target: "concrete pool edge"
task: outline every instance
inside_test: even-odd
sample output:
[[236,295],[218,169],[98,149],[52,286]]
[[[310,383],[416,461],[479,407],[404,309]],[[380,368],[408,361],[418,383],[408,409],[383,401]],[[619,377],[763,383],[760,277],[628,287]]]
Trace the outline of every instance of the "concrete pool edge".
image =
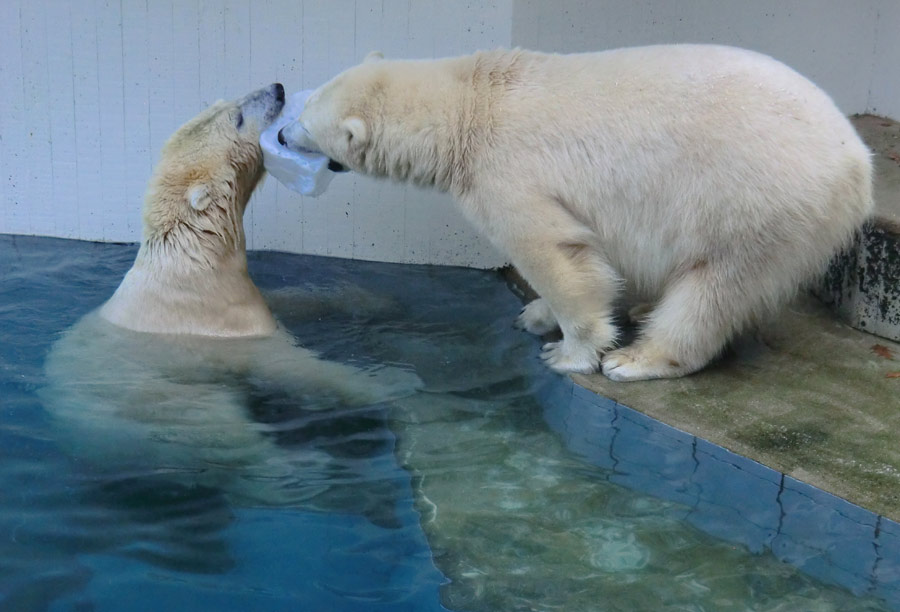
[[[623,383],[612,382],[601,374],[572,374],[573,381],[589,390],[781,472],[896,521],[900,521],[900,343],[859,331],[838,320],[826,306],[810,295],[804,293],[756,332],[736,340],[723,357],[698,373],[683,378]],[[538,296],[512,266],[500,270],[511,292],[525,303]],[[635,331],[626,329],[624,344]],[[559,336],[551,334],[544,339],[556,340]]]
[[686,521],[714,537],[745,546],[754,553],[770,551],[775,557],[824,582],[846,588],[857,595],[881,598],[893,609],[900,610],[900,524],[825,491],[594,392],[567,377],[557,384],[546,385],[539,393],[548,425],[561,437],[568,448],[588,462],[611,471],[610,482],[687,506]]
[[808,298],[796,302],[755,336],[741,339],[723,359],[694,375],[679,379],[624,383],[614,383],[601,375],[573,375],[574,381],[588,389],[755,461],[896,521],[900,520],[900,377],[900,344],[856,330],[834,319],[824,306]]

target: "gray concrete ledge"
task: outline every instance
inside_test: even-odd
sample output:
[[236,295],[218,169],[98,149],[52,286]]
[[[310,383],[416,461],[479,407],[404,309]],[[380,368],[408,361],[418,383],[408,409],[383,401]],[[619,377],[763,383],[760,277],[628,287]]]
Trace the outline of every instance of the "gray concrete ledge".
[[615,384],[599,374],[572,376],[575,382],[596,393],[791,476],[896,521],[900,519],[900,345],[850,328],[835,319],[824,307],[811,298],[797,302],[755,337],[741,340],[721,360],[697,374],[679,379]]

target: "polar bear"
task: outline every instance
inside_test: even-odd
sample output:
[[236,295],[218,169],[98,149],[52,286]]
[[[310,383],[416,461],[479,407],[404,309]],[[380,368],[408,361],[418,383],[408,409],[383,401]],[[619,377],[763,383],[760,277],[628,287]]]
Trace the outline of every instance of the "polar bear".
[[279,456],[264,426],[251,420],[247,404],[249,388],[273,388],[296,397],[304,408],[329,407],[339,403],[362,404],[408,395],[420,385],[415,374],[392,368],[361,369],[323,360],[300,346],[279,326],[248,274],[242,218],[252,192],[264,175],[259,135],[283,109],[284,88],[276,83],[234,102],[218,102],[177,130],[164,147],[144,201],[142,241],[134,263],[111,298],[64,333],[52,347],[45,363],[47,385],[41,393],[50,416],[77,457],[119,472],[165,470],[200,484],[224,488],[238,498],[282,503],[303,492],[299,488],[282,486],[289,473],[319,467],[329,459],[320,452]]
[[[820,270],[872,211],[870,152],[828,96],[808,80],[776,60],[752,51],[713,45],[663,45],[568,55],[502,49],[449,59],[386,61],[374,55],[315,90],[298,120],[282,129],[280,140],[292,148],[316,148],[351,170],[437,188],[453,194],[466,217],[504,253],[541,297],[526,306],[518,323],[537,334],[559,327],[563,340],[545,345],[542,357],[552,369],[563,372],[592,372],[600,366],[607,377],[621,381],[683,376],[703,368],[739,331],[770,313]],[[620,294],[649,306],[634,344],[616,349],[617,331],[612,319],[614,302]]]

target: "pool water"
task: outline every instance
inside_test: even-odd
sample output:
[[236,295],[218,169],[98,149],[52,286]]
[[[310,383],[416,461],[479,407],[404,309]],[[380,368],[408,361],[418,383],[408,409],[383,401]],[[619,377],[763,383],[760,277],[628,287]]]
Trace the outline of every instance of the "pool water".
[[[440,267],[390,265],[264,252],[249,254],[250,271],[284,328],[324,358],[376,370],[384,364],[417,372],[425,388],[405,397],[359,407],[318,401],[315,393],[293,394],[266,381],[212,373],[182,373],[181,389],[221,389],[241,402],[240,422],[230,424],[259,438],[258,450],[233,462],[214,460],[197,450],[210,445],[196,423],[153,414],[126,422],[129,438],[117,438],[117,416],[88,401],[75,421],[59,420],[44,365],[55,341],[111,294],[133,261],[136,246],[0,235],[0,610],[110,610],[516,611],[663,610],[845,611],[900,609],[892,594],[900,575],[887,549],[900,535],[879,520],[872,537],[848,535],[804,556],[786,549],[785,516],[807,507],[798,501],[787,513],[785,480],[759,479],[777,493],[779,506],[754,509],[754,492],[733,484],[715,488],[731,501],[707,505],[696,475],[715,453],[688,440],[687,456],[644,422],[627,434],[623,422],[638,418],[571,399],[579,394],[567,379],[551,374],[538,362],[539,340],[511,327],[520,304],[497,273]],[[877,552],[871,567],[853,568],[854,549]],[[604,432],[614,432],[618,446],[604,446]],[[134,397],[121,413],[141,414]],[[823,574],[820,558],[841,571]],[[778,524],[770,528],[761,517],[771,515]],[[852,524],[870,528],[867,515]]]

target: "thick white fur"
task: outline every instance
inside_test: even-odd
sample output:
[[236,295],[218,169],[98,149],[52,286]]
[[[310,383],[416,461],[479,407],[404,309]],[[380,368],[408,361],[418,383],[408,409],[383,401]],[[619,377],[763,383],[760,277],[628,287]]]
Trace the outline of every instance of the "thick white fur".
[[[558,323],[564,340],[544,347],[547,364],[557,371],[591,372],[602,356],[602,372],[616,381],[683,376],[705,366],[735,334],[792,296],[800,284],[815,275],[872,211],[870,154],[848,122],[824,92],[785,65],[755,52],[719,46],[676,45],[622,49],[578,55],[550,55],[519,50],[486,52],[464,57],[425,61],[368,61],[341,74],[312,95],[299,121],[322,151],[350,168],[372,175],[407,180],[454,193],[465,215],[504,252],[543,299],[527,308],[520,323],[538,334]],[[653,304],[635,344],[618,350],[610,312],[623,287],[631,298]]]
[[371,403],[411,393],[420,382],[413,374],[388,368],[370,372],[318,358],[279,327],[248,274],[242,217],[251,193],[263,175],[259,135],[282,108],[274,89],[256,92],[241,101],[218,103],[179,129],[166,144],[145,200],[143,238],[136,260],[113,296],[97,310],[84,317],[55,343],[46,359],[47,387],[42,391],[46,407],[79,456],[123,473],[129,469],[170,470],[174,477],[187,475],[190,483],[225,487],[233,495],[255,501],[286,502],[302,492],[285,486],[282,476],[325,460],[316,454],[278,454],[261,427],[248,419],[247,380],[291,394],[309,408],[345,403]]

